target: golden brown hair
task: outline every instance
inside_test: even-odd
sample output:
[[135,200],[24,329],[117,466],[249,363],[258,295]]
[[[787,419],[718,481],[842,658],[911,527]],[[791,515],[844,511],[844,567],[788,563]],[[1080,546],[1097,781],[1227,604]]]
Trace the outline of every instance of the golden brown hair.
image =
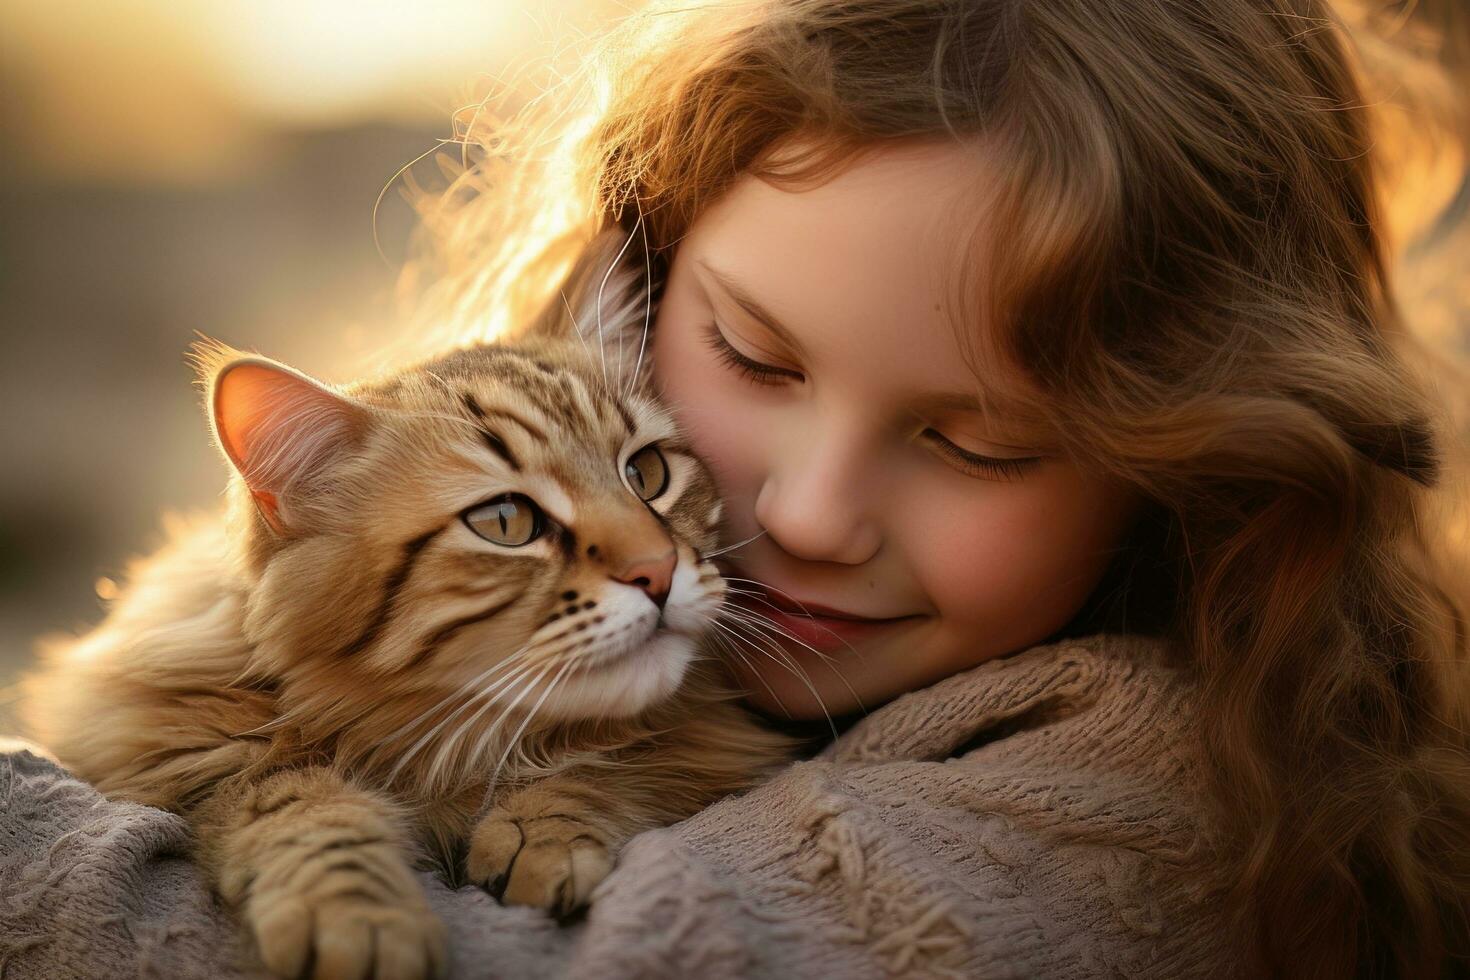
[[1231,896],[1256,968],[1300,976],[1442,976],[1470,952],[1470,765],[1465,586],[1444,557],[1448,439],[1390,291],[1365,102],[1342,29],[1315,0],[985,0],[793,0],[700,4],[685,2],[641,12],[606,39],[587,78],[567,81],[507,121],[480,107],[459,133],[478,152],[447,193],[423,200],[425,259],[414,267],[424,320],[468,336],[498,331],[538,310],[559,317],[557,292],[583,243],[614,222],[630,233],[656,296],[671,251],[693,221],[743,173],[783,182],[823,177],[864,151],[903,139],[949,139],[973,143],[993,180],[975,242],[971,332],[975,358],[1015,366],[1076,457],[1128,480],[1152,502],[1152,514],[1074,629],[1154,629],[1170,637],[1201,683],[1199,733],[1231,862]]

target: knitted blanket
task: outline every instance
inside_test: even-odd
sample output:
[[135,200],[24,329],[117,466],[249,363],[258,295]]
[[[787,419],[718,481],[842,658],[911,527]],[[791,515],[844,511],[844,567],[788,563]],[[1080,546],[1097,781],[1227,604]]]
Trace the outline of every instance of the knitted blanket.
[[[431,903],[449,926],[453,978],[875,978],[899,975],[1004,978],[1231,976],[1238,972],[1217,890],[1219,858],[1211,846],[1189,731],[1192,687],[1155,642],[1135,637],[1101,636],[1031,648],[902,696],[856,723],[814,758],[794,763],[764,785],[716,803],[687,821],[635,837],[595,893],[586,919],[564,927],[531,909],[501,906],[477,887],[450,888],[432,874],[422,875]],[[189,831],[180,816],[135,804],[111,802],[55,765],[28,752],[0,754],[0,976],[8,980],[147,977],[221,980],[262,975],[229,910],[215,900],[188,859]]]

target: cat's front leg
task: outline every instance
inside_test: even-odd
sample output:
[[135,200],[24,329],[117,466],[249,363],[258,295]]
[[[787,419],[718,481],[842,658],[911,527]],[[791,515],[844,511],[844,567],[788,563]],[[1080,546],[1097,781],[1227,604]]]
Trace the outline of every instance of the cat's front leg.
[[505,904],[526,905],[546,910],[564,918],[586,904],[591,891],[610,871],[619,848],[635,833],[659,825],[659,818],[617,795],[614,782],[594,780],[563,774],[534,783],[498,802],[472,830],[466,868],[470,880],[490,891]]
[[282,769],[257,780],[241,779],[220,790],[191,813],[202,863],[213,872],[220,894],[240,911],[268,970],[281,977],[364,978],[415,980],[443,975],[445,962],[445,929],[431,910],[411,865],[412,846],[401,815],[390,800],[353,786],[329,768]]
[[747,789],[791,760],[801,743],[764,726],[743,709],[699,687],[687,693],[673,721],[609,760],[622,765],[566,770],[497,799],[472,832],[466,869],[470,880],[486,888],[507,904],[533,905],[564,917],[587,903],[591,891],[609,873],[622,846],[635,834],[681,821],[725,795]]

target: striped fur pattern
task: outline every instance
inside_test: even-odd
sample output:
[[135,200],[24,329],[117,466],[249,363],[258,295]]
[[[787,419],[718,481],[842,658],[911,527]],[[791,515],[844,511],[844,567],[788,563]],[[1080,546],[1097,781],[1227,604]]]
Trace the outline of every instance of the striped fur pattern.
[[[128,584],[96,630],[44,650],[43,668],[28,680],[24,711],[32,735],[107,795],[178,810],[193,822],[200,861],[252,931],[265,966],[281,976],[423,977],[443,972],[443,936],[410,869],[435,865],[454,881],[475,880],[505,901],[568,914],[581,907],[631,834],[680,819],[788,760],[794,746],[739,709],[699,642],[723,601],[724,583],[704,556],[714,547],[721,510],[709,474],[624,362],[599,359],[596,343],[543,336],[461,350],[385,376],[333,389],[267,360],[213,347],[200,352],[219,443],[236,468],[225,514],[176,526],[167,546],[132,569]],[[545,516],[540,535],[509,547],[477,535],[466,515],[509,493],[534,502]],[[636,276],[607,281],[566,312],[573,322],[596,322],[599,309],[642,317]],[[629,459],[652,445],[667,465],[667,489],[648,501],[630,484]],[[674,562],[662,590],[640,574],[653,558]]]

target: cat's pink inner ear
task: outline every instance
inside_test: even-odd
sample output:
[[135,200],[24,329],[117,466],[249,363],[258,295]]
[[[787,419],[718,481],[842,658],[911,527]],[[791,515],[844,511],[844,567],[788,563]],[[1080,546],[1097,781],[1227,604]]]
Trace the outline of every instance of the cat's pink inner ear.
[[354,442],[365,420],[362,408],[309,379],[283,367],[261,361],[243,360],[226,365],[216,377],[213,392],[214,425],[221,446],[274,524],[281,500],[288,500],[294,487],[319,474],[337,451]]

